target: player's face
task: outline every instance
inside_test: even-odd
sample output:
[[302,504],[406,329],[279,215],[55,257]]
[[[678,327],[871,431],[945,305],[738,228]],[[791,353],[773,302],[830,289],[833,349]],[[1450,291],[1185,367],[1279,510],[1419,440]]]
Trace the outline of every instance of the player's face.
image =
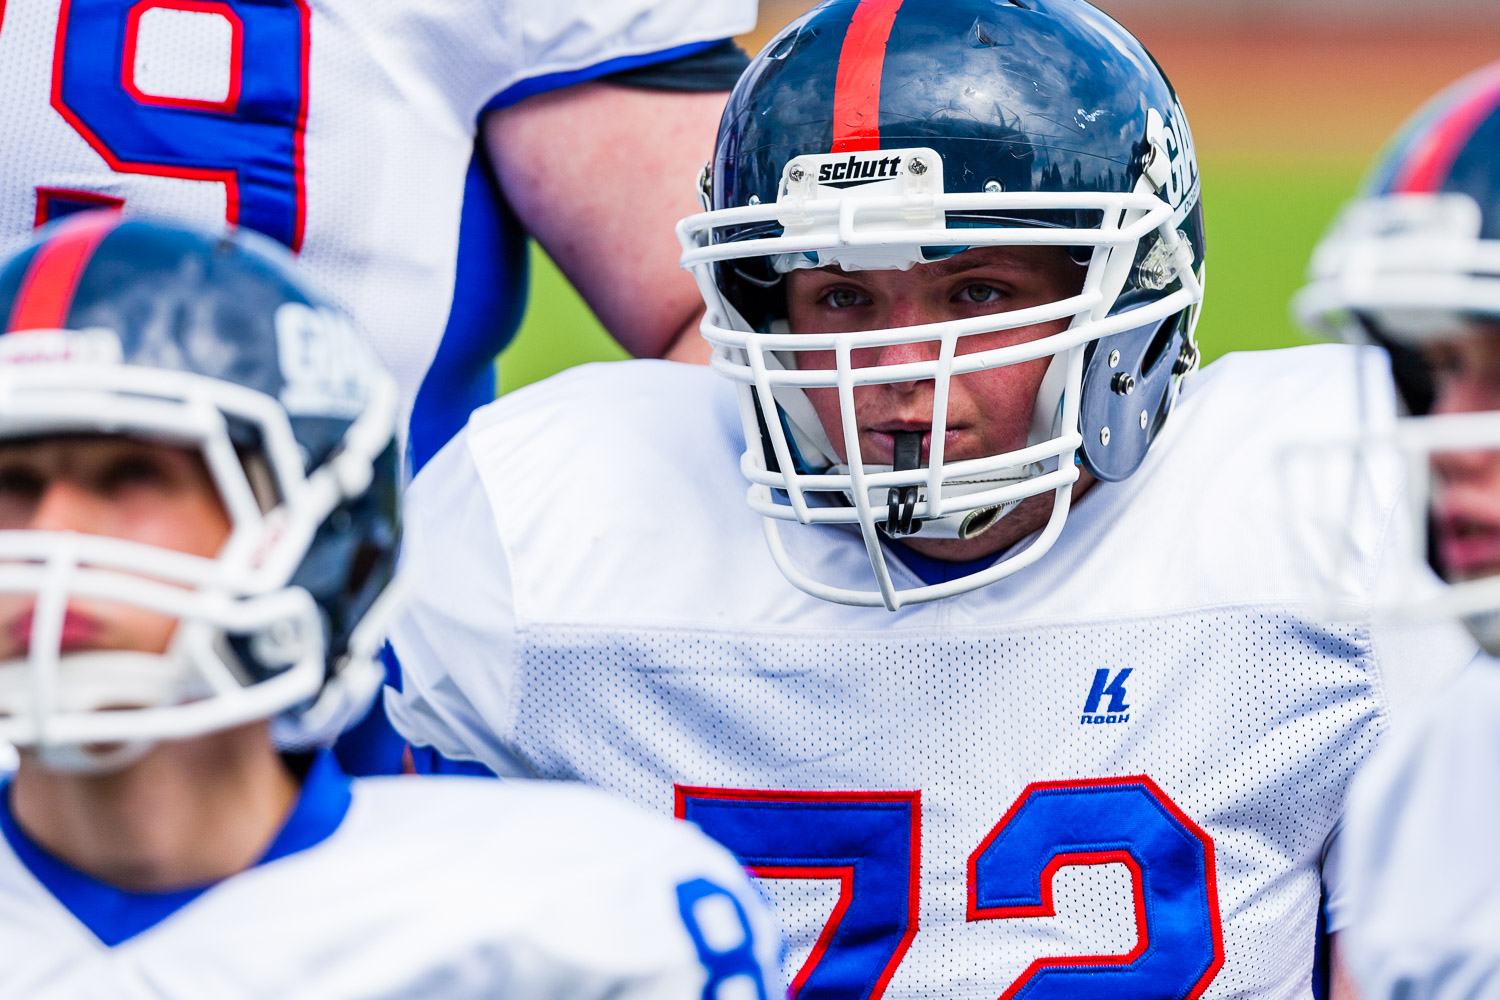
[[[790,330],[797,333],[849,332],[932,324],[1043,305],[1078,294],[1085,271],[1060,247],[996,247],[971,249],[950,259],[907,269],[846,272],[837,268],[794,271],[787,277]],[[944,456],[950,462],[1001,454],[1025,446],[1036,397],[1051,359],[1044,359],[956,376],[950,380]],[[868,464],[893,464],[895,432],[931,429],[935,382],[925,380],[855,387],[854,400],[863,458]],[[1059,321],[965,337],[958,341],[958,354],[978,353],[1035,340],[1065,331],[1068,321]],[[892,365],[936,360],[940,343],[932,341],[853,351],[854,366]],[[807,389],[807,394],[841,460],[847,460],[837,388]],[[807,352],[798,354],[799,368],[827,370],[837,367],[834,352]],[[920,461],[928,461],[931,433],[924,434]]]
[[[1440,452],[1432,458],[1435,492],[1432,508],[1435,535],[1441,562],[1449,578],[1455,581],[1500,574],[1500,451]],[[1500,323],[1492,323],[1429,345],[1422,350],[1433,377],[1435,393],[1434,413],[1468,413],[1500,410]]]
[[[118,437],[69,437],[42,439],[0,445],[0,530],[54,531],[107,536],[204,557],[216,556],[230,533],[230,522],[202,458],[194,451]],[[76,598],[69,603],[62,633],[62,652],[104,651],[165,652],[177,620],[125,604]],[[0,594],[0,661],[25,656],[29,648],[35,596]]]

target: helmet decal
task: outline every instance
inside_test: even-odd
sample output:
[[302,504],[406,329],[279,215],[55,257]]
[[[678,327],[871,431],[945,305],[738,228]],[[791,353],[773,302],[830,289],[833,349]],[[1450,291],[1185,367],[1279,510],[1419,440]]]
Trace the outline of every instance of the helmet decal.
[[10,314],[6,331],[45,330],[63,327],[85,269],[98,246],[121,221],[118,213],[108,211],[81,215],[58,226],[51,239],[38,248],[23,278]]
[[904,0],[861,0],[855,10],[845,39],[836,74],[833,116],[834,132],[833,153],[870,151],[880,149],[880,94],[886,50],[895,19]]

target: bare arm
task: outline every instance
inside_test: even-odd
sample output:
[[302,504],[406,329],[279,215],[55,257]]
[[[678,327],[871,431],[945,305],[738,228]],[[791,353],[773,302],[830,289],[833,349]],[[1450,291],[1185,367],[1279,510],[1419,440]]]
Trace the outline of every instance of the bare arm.
[[1330,985],[1329,1000],[1360,1000],[1347,966],[1342,959],[1339,935],[1334,935],[1330,943]]
[[679,93],[588,83],[533,97],[487,116],[481,126],[503,189],[517,215],[578,290],[606,328],[631,354],[703,363],[710,350],[696,332],[704,308],[693,279],[678,267],[680,249],[673,229],[680,218],[699,210],[694,181],[711,153],[727,93]]

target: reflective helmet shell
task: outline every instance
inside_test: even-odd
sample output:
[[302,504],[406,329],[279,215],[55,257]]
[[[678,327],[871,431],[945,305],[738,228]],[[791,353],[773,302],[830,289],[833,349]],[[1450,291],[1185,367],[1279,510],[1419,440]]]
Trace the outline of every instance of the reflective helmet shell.
[[[945,192],[1129,192],[1136,188],[1151,156],[1151,110],[1162,116],[1175,155],[1161,196],[1183,212],[1180,226],[1194,251],[1193,270],[1204,268],[1205,242],[1199,176],[1192,139],[1176,93],[1150,54],[1120,25],[1083,0],[947,0],[943,2],[830,0],[789,25],[757,56],[731,95],[721,124],[708,193],[713,210],[776,202],[786,162],[802,154],[924,147],[941,154]],[[1176,378],[1196,362],[1195,309],[1110,348],[1122,352],[1116,363],[1089,356],[1085,388],[1082,462],[1095,477],[1120,480],[1138,468],[1169,410]],[[784,314],[783,290],[768,276],[744,277],[723,267],[719,282],[749,324],[762,328]],[[1134,276],[1116,299],[1119,312],[1165,293]],[[1056,211],[1018,220],[1035,225],[1088,225],[1084,212]],[[1115,391],[1116,376],[1128,376],[1135,389],[1128,394]],[[1156,244],[1142,240],[1135,264],[1139,267]],[[882,46],[876,40],[881,18],[890,34]],[[1101,445],[1102,431],[1114,426],[1109,445]],[[961,227],[967,220],[949,215],[949,227]],[[1143,412],[1148,427],[1136,427]]]

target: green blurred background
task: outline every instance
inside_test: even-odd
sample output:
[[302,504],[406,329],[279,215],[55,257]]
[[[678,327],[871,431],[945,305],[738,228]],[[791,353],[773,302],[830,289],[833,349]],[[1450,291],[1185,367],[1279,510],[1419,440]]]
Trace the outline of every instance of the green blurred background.
[[[1312,248],[1389,134],[1419,105],[1443,86],[1500,55],[1492,25],[1476,26],[1472,7],[1447,18],[1371,19],[1367,7],[1340,8],[1340,0],[1312,0],[1291,12],[1269,5],[1204,4],[1188,17],[1180,0],[1169,9],[1146,0],[1096,0],[1119,17],[1145,42],[1174,82],[1193,126],[1202,171],[1208,244],[1207,297],[1199,333],[1207,362],[1229,351],[1280,347],[1304,342],[1286,313],[1288,300],[1299,286]],[[505,392],[578,363],[625,357],[545,256],[533,246],[532,294],[523,329],[500,360],[501,389]],[[783,25],[811,5],[804,0],[762,0],[760,25],[740,42],[752,53]]]

